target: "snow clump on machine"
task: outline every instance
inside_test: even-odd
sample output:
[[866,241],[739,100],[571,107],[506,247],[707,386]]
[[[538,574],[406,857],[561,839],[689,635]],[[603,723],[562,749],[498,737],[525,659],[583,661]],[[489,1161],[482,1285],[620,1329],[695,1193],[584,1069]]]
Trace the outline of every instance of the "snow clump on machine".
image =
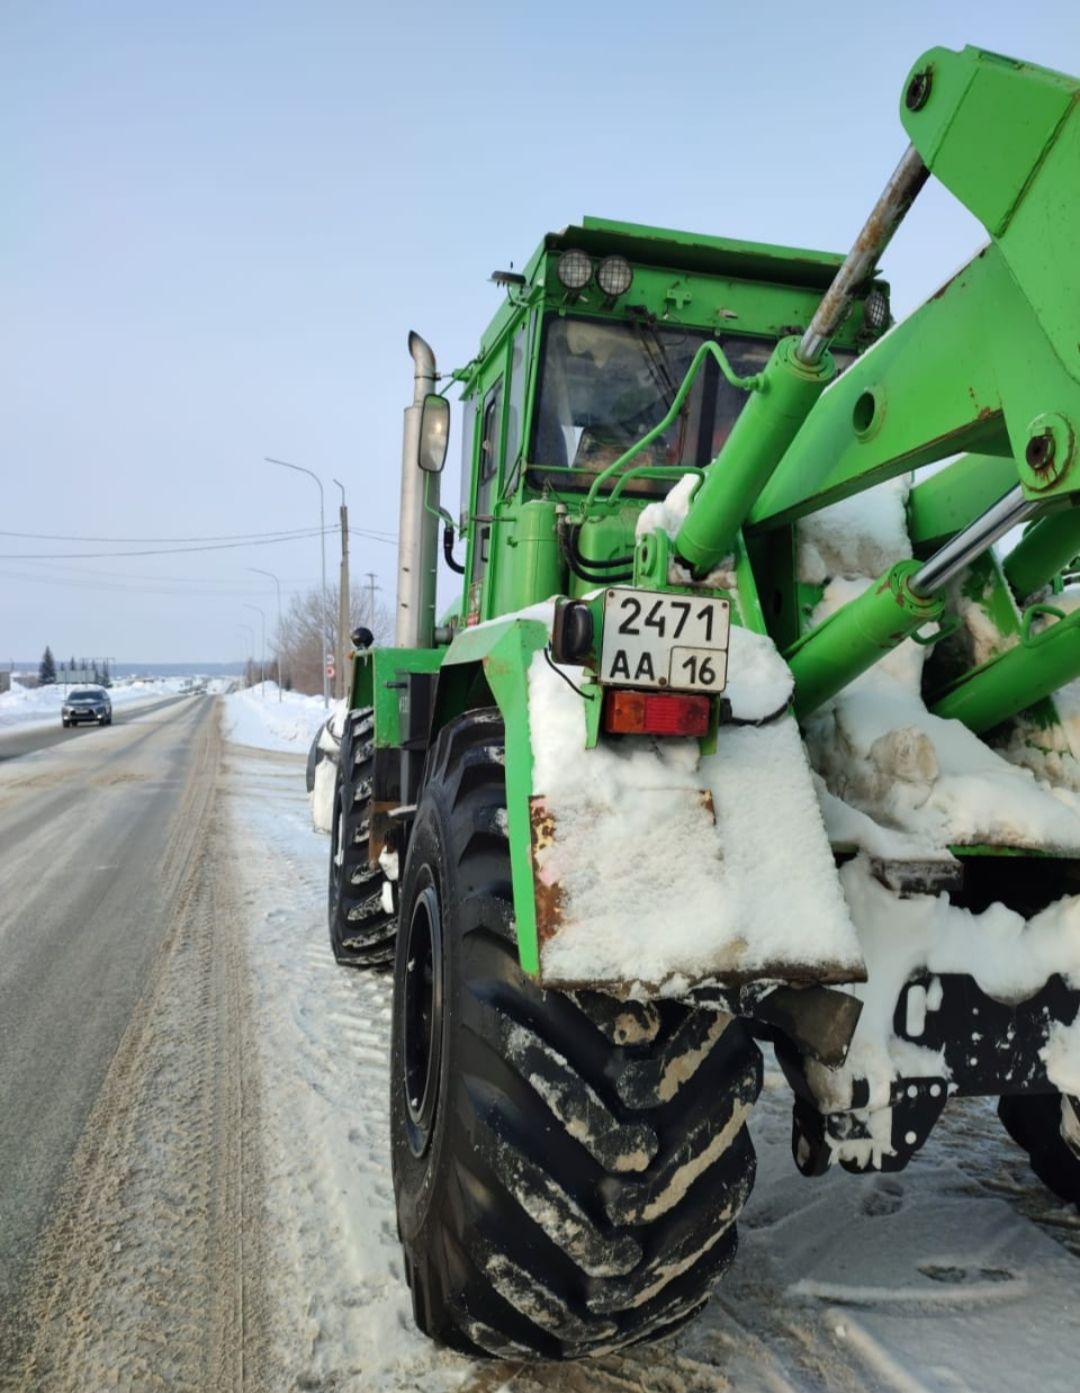
[[[550,828],[535,850],[538,883],[559,904],[558,927],[542,944],[542,976],[550,982],[623,984],[629,992],[646,987],[674,995],[722,973],[796,972],[807,962],[830,964],[841,977],[861,974],[861,955],[833,868],[832,856],[796,724],[788,714],[777,719],[791,691],[791,675],[768,638],[734,626],[729,657],[733,714],[740,722],[774,718],[767,726],[725,725],[719,730],[717,754],[702,758],[697,741],[630,737],[586,751],[583,701],[539,653],[529,671],[529,705],[534,755],[533,810]],[[582,680],[579,668],[562,670],[574,683]]]

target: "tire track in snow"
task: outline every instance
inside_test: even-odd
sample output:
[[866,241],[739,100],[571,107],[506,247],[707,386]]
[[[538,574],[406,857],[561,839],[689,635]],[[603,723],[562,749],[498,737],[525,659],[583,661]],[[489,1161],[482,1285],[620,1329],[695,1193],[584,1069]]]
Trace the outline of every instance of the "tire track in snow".
[[258,1387],[259,1346],[257,1253],[245,1252],[245,1192],[258,1187],[249,1169],[253,1150],[247,1142],[256,1124],[257,1099],[247,1067],[246,978],[229,891],[214,862],[214,844],[219,832],[214,801],[220,746],[214,719],[199,728],[196,763],[176,815],[170,848],[157,878],[162,901],[172,909],[172,925],[83,1134],[54,1221],[41,1248],[28,1311],[36,1332],[27,1366],[13,1387],[77,1393],[99,1388],[191,1390],[200,1393]]

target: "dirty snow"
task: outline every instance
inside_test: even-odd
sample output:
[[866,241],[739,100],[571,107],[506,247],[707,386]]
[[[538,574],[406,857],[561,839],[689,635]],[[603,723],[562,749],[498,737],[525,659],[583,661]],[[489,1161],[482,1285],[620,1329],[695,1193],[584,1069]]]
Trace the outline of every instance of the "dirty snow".
[[[928,711],[919,693],[924,650],[909,638],[806,722],[805,735],[812,762],[830,792],[882,826],[915,836],[927,849],[982,842],[1008,846],[1080,851],[1080,794],[1039,782],[1031,771],[1007,761],[959,722],[936,717]],[[832,580],[813,616],[817,624],[864,588],[870,581]],[[863,827],[856,830],[856,843],[872,850]]]
[[805,583],[819,584],[836,577],[878,577],[899,560],[911,557],[912,552],[906,529],[906,503],[910,485],[906,478],[899,476],[799,520],[796,527],[798,579]]
[[327,717],[321,696],[308,696],[292,691],[279,691],[276,683],[268,681],[228,694],[223,701],[223,733],[230,742],[264,749],[307,752],[316,733]]
[[[560,930],[543,945],[543,974],[555,982],[626,982],[628,962],[636,984],[656,984],[673,996],[721,971],[751,972],[781,963],[797,966],[820,958],[842,976],[860,972],[861,957],[834,871],[832,856],[795,722],[789,715],[762,727],[722,726],[716,755],[701,759],[696,741],[629,739],[585,751],[583,702],[539,654],[529,672],[530,719],[534,742],[533,791],[553,820],[553,840],[538,851],[540,883],[561,887]],[[790,675],[768,640],[736,627],[732,632],[732,702],[736,716],[752,721],[775,713],[790,692]],[[715,822],[704,804],[705,794],[713,799]],[[566,670],[577,681],[580,670]]]
[[268,1276],[277,1388],[308,1388],[323,1393],[497,1393],[624,1393],[629,1388],[681,1393],[946,1393],[1070,1393],[1075,1386],[1074,1351],[1080,1338],[1080,1217],[1045,1192],[996,1119],[991,1100],[952,1100],[926,1148],[902,1175],[800,1177],[790,1156],[790,1093],[774,1068],[749,1123],[759,1155],[758,1182],[740,1224],[740,1253],[708,1310],[668,1341],[569,1366],[474,1361],[437,1349],[415,1332],[394,1226],[387,1115],[390,991],[387,977],[335,968],[326,939],[324,894],[326,841],[311,832],[298,757],[235,749],[226,758],[231,850],[251,960],[267,1192],[247,1220],[267,1223],[275,1259]]

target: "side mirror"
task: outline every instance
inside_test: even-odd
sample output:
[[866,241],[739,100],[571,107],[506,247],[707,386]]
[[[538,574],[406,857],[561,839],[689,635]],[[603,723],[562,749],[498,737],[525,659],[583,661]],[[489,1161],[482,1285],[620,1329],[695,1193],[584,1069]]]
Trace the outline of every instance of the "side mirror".
[[368,628],[363,626],[359,626],[352,629],[350,636],[354,648],[361,650],[370,648],[373,642],[373,636],[372,631]]
[[444,468],[448,446],[450,417],[450,405],[447,399],[437,394],[427,394],[424,400],[421,413],[419,437],[418,464],[422,471],[438,474]]

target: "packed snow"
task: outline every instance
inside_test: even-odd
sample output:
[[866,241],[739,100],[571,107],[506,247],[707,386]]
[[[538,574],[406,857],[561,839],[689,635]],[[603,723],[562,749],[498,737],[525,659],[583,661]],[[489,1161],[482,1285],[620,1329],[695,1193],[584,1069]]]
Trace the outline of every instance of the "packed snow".
[[[792,689],[790,674],[768,638],[738,627],[732,629],[729,662],[733,715],[744,721],[769,720],[768,725],[721,726],[716,755],[702,758],[697,740],[626,739],[585,751],[585,719],[581,698],[539,653],[529,671],[530,723],[534,750],[533,816],[543,815],[534,853],[540,887],[553,889],[558,901],[558,930],[542,944],[543,977],[554,982],[627,983],[636,993],[651,988],[673,995],[724,972],[749,975],[768,967],[771,975],[815,961],[832,980],[862,975],[861,954],[839,887],[811,776],[793,717],[781,713]],[[572,681],[580,681],[580,669],[565,670]]]
[[321,698],[281,689],[271,680],[227,694],[223,702],[223,732],[231,743],[272,750],[307,752],[317,732],[328,714]]
[[[40,726],[51,726],[60,722],[62,705],[71,692],[99,684],[85,682],[72,684],[53,684],[29,689],[14,683],[9,691],[0,694],[0,731],[17,728],[25,730]],[[169,678],[157,680],[136,680],[129,683],[117,683],[107,690],[113,708],[133,708],[171,695],[184,694],[183,679]]]
[[805,583],[819,584],[834,577],[879,577],[899,560],[912,555],[906,528],[906,503],[909,490],[908,479],[899,477],[809,515],[798,522],[796,530],[797,540],[798,579]]
[[700,481],[696,474],[688,473],[683,475],[663,499],[648,504],[639,514],[636,525],[636,534],[639,538],[652,531],[661,530],[674,539],[686,518],[693,495]]
[[[1073,852],[1080,851],[1080,794],[1039,780],[1031,769],[1012,763],[957,721],[941,719],[928,711],[919,692],[925,649],[909,638],[806,721],[805,734],[812,761],[829,792],[884,829],[908,834],[927,852],[942,852],[947,845],[979,843]],[[871,580],[832,579],[812,617],[817,624],[866,588]],[[825,806],[834,837],[840,826],[868,851],[879,851],[866,823],[847,820],[839,809]]]

